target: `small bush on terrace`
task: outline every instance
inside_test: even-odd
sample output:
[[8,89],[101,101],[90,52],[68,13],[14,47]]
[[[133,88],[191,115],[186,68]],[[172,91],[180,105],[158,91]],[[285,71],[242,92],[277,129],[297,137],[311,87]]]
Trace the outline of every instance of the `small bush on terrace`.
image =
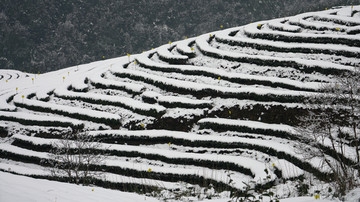
[[50,169],[51,172],[54,177],[60,177],[67,176],[69,181],[70,182],[78,184],[81,183],[86,185],[91,183],[91,179],[93,179],[100,173],[90,170],[90,166],[98,164],[105,160],[105,156],[100,153],[95,153],[91,151],[98,150],[101,146],[100,141],[94,141],[92,137],[87,134],[88,133],[75,131],[62,136],[64,137],[58,141],[52,143],[53,148],[49,156],[52,161],[49,162],[53,165]]
[[[325,85],[323,88],[323,94],[317,94],[307,100],[308,105],[315,108],[317,110],[309,111],[307,116],[303,116],[299,118],[302,123],[298,129],[300,138],[309,145],[306,147],[299,147],[300,152],[310,159],[315,158],[320,158],[323,162],[330,170],[332,177],[330,180],[333,182],[335,190],[335,196],[342,197],[350,190],[360,185],[360,164],[359,139],[360,117],[360,82],[359,78],[360,74],[359,70],[350,73],[346,73],[337,78],[335,83]],[[350,159],[348,153],[352,153],[355,155]]]

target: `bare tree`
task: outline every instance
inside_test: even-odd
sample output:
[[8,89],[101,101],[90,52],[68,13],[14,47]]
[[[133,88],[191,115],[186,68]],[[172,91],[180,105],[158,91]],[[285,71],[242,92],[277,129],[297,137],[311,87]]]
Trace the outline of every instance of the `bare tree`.
[[360,165],[359,144],[358,132],[359,128],[360,118],[360,73],[358,69],[357,71],[345,74],[341,77],[337,78],[337,82],[335,85],[334,92],[335,96],[340,103],[341,104],[346,107],[345,113],[343,117],[344,117],[345,125],[351,128],[353,136],[353,140],[351,144],[355,147],[356,155],[356,162],[358,166]]
[[50,153],[50,157],[52,166],[51,171],[52,175],[56,177],[64,176],[64,175],[68,177],[69,181],[77,184],[81,183],[86,184],[90,183],[91,178],[95,177],[99,172],[91,171],[91,166],[98,165],[105,160],[106,156],[102,154],[101,143],[90,136],[85,132],[74,132],[66,135],[61,139],[52,143],[52,150]]
[[[300,123],[298,130],[300,137],[307,145],[298,147],[301,153],[308,158],[318,158],[322,160],[324,164],[329,168],[332,175],[337,195],[341,196],[356,186],[358,186],[358,182],[360,173],[359,166],[359,140],[358,133],[360,116],[359,118],[360,92],[359,71],[345,73],[339,77],[335,78],[336,82],[324,85],[322,89],[322,93],[315,94],[308,98],[306,103],[310,109],[307,116],[299,117]],[[354,154],[353,157],[348,154]]]

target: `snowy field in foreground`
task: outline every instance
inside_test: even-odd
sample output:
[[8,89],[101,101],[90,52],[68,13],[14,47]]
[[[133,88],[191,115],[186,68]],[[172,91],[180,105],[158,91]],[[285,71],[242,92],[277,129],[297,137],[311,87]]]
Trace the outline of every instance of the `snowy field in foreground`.
[[78,202],[82,201],[91,202],[119,201],[123,202],[148,201],[158,201],[158,200],[133,193],[124,192],[96,187],[84,186],[80,186],[73,184],[59,182],[40,179],[35,179],[28,177],[20,176],[8,173],[0,172],[0,201],[3,202]]
[[[151,198],[133,193],[124,192],[98,187],[83,186],[72,184],[33,178],[15,175],[10,173],[0,172],[0,201],[3,202],[58,202],[82,202],[80,201],[93,202],[120,201],[123,202],[160,201],[154,198]],[[316,200],[312,197],[299,197],[279,200],[282,202],[335,202],[335,200],[330,200],[326,199],[320,200]],[[349,194],[346,201],[351,201],[355,202],[360,196],[360,189],[358,189]],[[206,200],[203,201],[220,202],[225,202],[232,199],[227,198],[222,199]]]

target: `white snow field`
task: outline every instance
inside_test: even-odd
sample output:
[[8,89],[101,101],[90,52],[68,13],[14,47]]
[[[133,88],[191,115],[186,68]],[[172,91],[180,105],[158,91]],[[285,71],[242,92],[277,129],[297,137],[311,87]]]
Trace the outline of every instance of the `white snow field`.
[[52,201],[61,202],[79,202],[83,201],[92,202],[117,201],[127,202],[142,201],[159,201],[156,199],[139,195],[133,193],[117,191],[118,190],[105,189],[100,187],[80,186],[72,184],[32,178],[21,176],[8,173],[0,172],[0,180],[1,178],[0,187],[0,201],[5,202],[12,202],[16,201],[21,202],[48,202]]
[[[183,200],[226,201],[231,200],[230,195],[244,189],[248,183],[259,186],[272,185],[270,189],[282,201],[337,201],[326,198],[332,194],[327,183],[329,168],[319,159],[308,160],[296,149],[303,146],[295,127],[298,122],[296,115],[306,112],[309,106],[303,104],[304,98],[321,92],[322,84],[334,82],[334,75],[355,70],[360,64],[360,6],[347,6],[273,20],[257,22],[243,26],[214,32],[172,43],[143,53],[89,63],[42,74],[33,74],[10,70],[0,70],[0,201],[132,201]],[[53,160],[52,149],[61,138],[72,131],[87,131],[94,141],[100,141],[99,149],[106,160],[92,165],[91,170],[99,175],[91,186],[83,186],[47,180],[54,179],[49,167],[44,162]],[[300,196],[297,187],[303,177],[310,188],[305,196]],[[358,190],[354,190],[346,199],[356,201],[359,197]],[[355,153],[348,152],[344,157],[351,161],[355,160]],[[315,191],[320,191],[320,200],[314,200]],[[324,147],[330,147],[328,139],[323,141]],[[350,151],[352,146],[348,145],[345,149]]]
[[[88,186],[82,186],[71,184],[40,179],[36,179],[4,172],[0,172],[0,201],[5,202],[11,202],[15,201],[24,202],[48,202],[52,201],[61,202],[79,202],[83,201],[92,202],[118,201],[125,202],[129,202],[146,201],[150,202],[159,200],[151,197],[135,194],[136,193],[122,192],[117,190],[105,189],[100,187]],[[280,202],[334,202],[337,200],[323,199],[314,199],[314,197],[297,197],[293,198],[281,199]],[[353,190],[346,198],[346,201],[351,202],[356,202],[360,194],[360,190]],[[219,199],[205,199],[204,202],[226,202],[232,199],[229,198],[223,198]]]

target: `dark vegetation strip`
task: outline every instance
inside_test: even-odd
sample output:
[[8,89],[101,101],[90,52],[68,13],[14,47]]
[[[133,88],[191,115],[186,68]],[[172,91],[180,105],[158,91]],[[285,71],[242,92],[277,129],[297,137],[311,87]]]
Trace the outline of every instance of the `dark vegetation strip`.
[[161,89],[166,91],[170,91],[181,94],[190,94],[197,98],[210,97],[208,96],[215,97],[229,98],[246,99],[258,101],[275,101],[283,103],[286,102],[292,103],[296,103],[301,102],[305,98],[302,96],[278,95],[271,94],[267,94],[261,95],[254,93],[250,92],[232,93],[223,92],[208,88],[200,91],[190,89],[185,87],[175,86],[169,85],[163,82],[143,77],[144,76],[133,75],[129,73],[124,73],[114,72],[113,75],[123,78],[127,78],[144,82],[155,86]]
[[290,67],[301,71],[306,73],[310,73],[317,72],[327,75],[336,74],[340,74],[345,72],[348,70],[342,70],[331,68],[326,68],[326,69],[320,66],[312,65],[308,65],[300,64],[295,61],[286,61],[274,59],[261,59],[256,57],[252,57],[240,56],[238,57],[229,55],[225,55],[211,51],[206,51],[208,50],[201,49],[199,45],[197,45],[197,46],[201,53],[207,56],[219,59],[224,59],[230,61],[246,63],[259,65],[261,66],[286,67]]
[[347,31],[347,34],[352,35],[360,34],[360,28],[356,28],[358,29],[353,29],[349,31]]
[[65,111],[54,109],[47,108],[38,106],[27,105],[23,103],[18,102],[14,104],[17,106],[32,110],[37,111],[48,113],[52,113],[62,115],[73,118],[81,120],[85,120],[99,123],[103,123],[113,128],[119,128],[121,124],[120,121],[121,120],[113,119],[99,118],[82,114],[76,113],[69,113]]
[[108,100],[103,100],[95,99],[84,97],[80,97],[61,95],[55,94],[57,98],[58,97],[63,99],[74,100],[79,100],[90,103],[95,104],[105,105],[109,105],[121,107],[125,109],[127,109],[136,113],[141,114],[147,116],[159,117],[166,113],[166,110],[158,112],[157,110],[153,109],[148,110],[144,110],[139,108],[133,108],[130,106],[120,102],[116,102]]
[[16,94],[9,96],[6,101],[7,103],[11,103],[9,102],[13,101],[14,98]]
[[[284,131],[282,131],[267,129],[253,128],[245,126],[236,126],[220,124],[212,123],[200,123],[200,129],[207,128],[209,128],[213,130],[218,132],[233,131],[248,133],[262,134],[264,135],[273,136],[296,141],[301,142],[304,140],[300,138]],[[355,162],[341,154],[335,151],[329,147],[319,144],[318,145],[324,152],[326,154],[336,159],[339,157],[342,161],[343,162],[348,165],[353,165],[356,163]],[[306,143],[310,144],[309,142]]]
[[69,91],[80,92],[85,93],[89,91],[89,87],[84,88],[80,89],[75,88],[75,87],[71,85],[69,86],[68,86],[67,90]]
[[[143,178],[173,182],[183,181],[192,184],[197,184],[201,186],[207,187],[212,184],[218,191],[232,190],[235,189],[227,184],[210,179],[205,178],[202,176],[193,175],[189,174],[177,174],[156,172],[154,171],[151,172],[135,170],[136,169],[123,168],[115,166],[99,165],[90,165],[89,168],[92,171],[100,171],[127,176],[138,178]],[[46,167],[51,167],[52,163],[48,159],[44,159],[36,157],[17,154],[12,152],[4,151],[0,149],[0,153],[3,158],[19,161],[26,163],[31,163],[40,165]]]
[[0,115],[0,120],[17,122],[24,125],[28,125],[47,126],[52,126],[69,127],[76,129],[82,129],[84,128],[84,124],[76,125],[71,122],[50,121],[46,120],[36,120],[24,119],[13,117],[4,116]]
[[7,137],[9,134],[8,130],[6,126],[1,126],[0,124],[0,138],[3,137]]
[[[194,58],[196,56],[195,52],[191,52],[191,53],[186,52],[181,49],[177,48],[177,50],[176,48],[177,52],[181,53],[180,54],[188,56],[189,60],[191,58]],[[190,48],[195,42],[195,40],[190,43],[188,45]]]
[[[147,159],[152,160],[156,160],[171,164],[184,165],[191,165],[203,167],[206,167],[210,169],[222,169],[236,171],[252,177],[254,177],[254,175],[250,169],[236,164],[231,162],[217,161],[206,160],[187,158],[169,158],[162,155],[156,154],[151,154],[143,153],[136,151],[125,151],[111,150],[111,148],[106,150],[106,153],[109,155],[129,157],[138,157]],[[19,147],[37,151],[42,152],[48,152],[54,148],[50,145],[42,144],[44,145],[37,145],[25,140],[15,139],[12,144]],[[96,153],[101,153],[105,150],[97,150],[93,149],[89,150],[83,152]]]
[[112,89],[116,90],[125,91],[125,92],[130,94],[135,95],[141,94],[141,91],[140,93],[127,88],[124,86],[120,86],[109,84],[103,84],[98,82],[94,82],[90,80],[89,80],[91,84],[92,85],[96,88],[101,89]]
[[[193,141],[179,138],[170,137],[166,137],[130,136],[123,136],[107,134],[105,135],[100,135],[93,138],[105,143],[120,144],[136,145],[159,144],[166,144],[170,142],[176,145],[180,145],[192,147],[219,148],[239,148],[253,150],[261,152],[277,158],[287,160],[287,161],[308,172],[312,173],[320,179],[324,181],[328,181],[332,179],[330,175],[326,173],[320,171],[309,163],[291,155],[281,151],[278,151],[272,148],[253,144],[238,142],[234,142],[230,143],[214,141],[203,141],[197,140]],[[51,146],[37,145],[35,146],[31,143],[26,141],[20,140],[16,140],[13,144],[17,146],[26,148],[31,149],[37,149],[40,151],[51,151]],[[111,155],[117,155],[131,157],[135,157],[139,156],[138,152],[130,152],[121,154],[113,153]],[[156,158],[156,156],[152,155],[142,155],[141,157],[149,159],[158,160],[162,161],[167,162],[166,160]],[[179,164],[183,164],[183,162],[178,162],[178,160],[172,161],[167,163]],[[215,166],[210,164],[210,168],[215,168]]]
[[272,33],[249,33],[245,31],[244,33],[249,37],[254,39],[258,38],[263,39],[277,41],[291,42],[304,43],[309,43],[330,44],[341,44],[350,46],[359,47],[360,45],[360,40],[343,38],[337,38],[326,36],[318,35],[315,37],[289,36]]
[[244,41],[240,41],[225,39],[216,37],[215,40],[218,42],[227,44],[231,46],[250,47],[258,50],[262,50],[280,52],[288,52],[316,54],[325,54],[341,56],[350,57],[360,57],[360,53],[351,51],[343,50],[318,49],[315,49],[303,47],[278,47],[264,44],[248,42]]
[[339,30],[335,29],[337,28],[332,28],[323,26],[319,27],[312,25],[307,25],[300,22],[289,22],[290,25],[293,25],[298,26],[305,29],[320,31],[327,31],[327,30],[339,32],[343,32],[345,31],[341,29]]
[[[128,192],[133,192],[141,194],[151,193],[155,191],[156,192],[160,192],[161,188],[155,186],[133,183],[113,182],[112,182],[95,178],[91,178],[86,180],[90,182],[93,186],[94,185],[105,188]],[[37,179],[45,179],[54,181],[65,182],[67,183],[70,182],[75,184],[76,183],[71,181],[73,180],[67,177],[54,176],[42,175],[30,175],[20,174],[6,170],[0,168],[0,171],[6,172],[18,175],[30,177]],[[83,181],[86,179],[83,179],[79,181]]]
[[297,86],[279,82],[268,81],[264,80],[257,80],[253,79],[236,77],[236,78],[210,72],[197,69],[196,69],[195,65],[193,70],[185,70],[180,68],[168,67],[159,67],[154,65],[150,65],[137,60],[138,64],[143,67],[154,71],[168,72],[172,73],[173,72],[179,73],[187,75],[195,75],[204,76],[208,77],[215,78],[221,77],[221,79],[229,81],[235,83],[246,85],[261,85],[268,86],[276,88],[279,87],[288,89],[292,90],[307,91],[315,91],[314,89],[297,87]]
[[[270,29],[278,31],[286,32],[297,33],[301,32],[301,29],[299,28],[295,30],[287,29],[283,27],[279,27],[275,26],[274,25],[269,23],[268,25]],[[282,23],[286,22],[287,21],[283,21]]]
[[[301,160],[284,152],[275,150],[275,149],[252,144],[242,143],[221,143],[214,141],[190,141],[181,139],[177,139],[165,138],[157,143],[163,142],[161,143],[166,143],[170,142],[173,144],[187,146],[195,147],[218,148],[239,148],[253,150],[262,152],[280,159],[284,159],[304,170],[313,174],[320,179],[324,181],[328,181],[332,179],[330,175],[326,173],[320,171],[309,163]],[[145,143],[145,136],[144,139],[139,139],[139,145]],[[176,164],[176,161],[181,161],[181,159],[175,159],[174,158],[175,162],[167,162]],[[199,165],[201,166],[210,168],[214,168],[214,165],[209,167],[207,166]],[[229,169],[231,167],[226,167],[222,169]],[[147,155],[142,158],[149,158]],[[134,140],[132,136],[133,145],[135,140]],[[221,169],[221,168],[217,166],[216,169]],[[116,141],[122,141],[117,138]],[[182,161],[181,164],[185,164]],[[156,158],[153,160],[157,160]],[[129,144],[128,142],[125,143]]]
[[158,54],[157,54],[161,60],[162,60],[169,63],[170,64],[186,64],[186,63],[188,60],[188,58],[185,59],[173,57],[174,58],[169,58],[162,56],[164,55]]
[[190,103],[176,102],[161,101],[157,101],[159,104],[167,108],[212,108],[212,105],[207,103],[195,104]]
[[270,129],[254,128],[246,126],[240,126],[234,125],[222,124],[210,122],[205,122],[203,123],[199,123],[200,127],[200,129],[211,129],[218,132],[235,131],[245,133],[261,134],[269,136],[280,137],[280,138],[292,140],[299,141],[299,138],[295,136],[288,132],[284,131]]
[[230,143],[214,141],[203,141],[197,140],[193,141],[179,138],[169,137],[132,136],[131,135],[127,136],[110,135],[102,135],[96,136],[100,141],[108,143],[117,144],[139,145],[154,144],[166,144],[171,142],[171,144],[187,146],[192,147],[217,148],[233,149],[237,148],[253,150],[261,152],[277,158],[287,160],[287,161],[308,172],[312,173],[320,179],[325,181],[330,180],[329,175],[320,171],[309,163],[305,162],[298,158],[284,152],[275,150],[275,149],[254,144],[245,143],[241,142],[234,142]]
[[360,22],[352,22],[340,19],[332,18],[327,18],[319,16],[313,16],[314,19],[320,21],[328,22],[332,22],[338,24],[348,26],[355,26],[360,25]]
[[168,101],[164,101],[158,100],[152,97],[149,97],[142,95],[142,100],[147,103],[152,104],[158,103],[159,104],[167,108],[212,108],[212,104],[208,103],[198,103],[200,104],[193,103],[175,102]]
[[275,124],[283,124],[292,126],[296,126],[300,124],[300,121],[298,117],[307,114],[310,109],[304,107],[298,106],[288,106],[268,103],[256,103],[252,104],[248,104],[244,106],[235,105],[229,108],[227,107],[211,111],[206,117],[215,117],[233,119],[257,121],[262,120],[260,121],[264,123]]
[[[112,182],[90,177],[92,178],[86,179],[80,179],[80,181],[85,181],[90,182],[90,184],[105,188],[128,192],[133,192],[141,194],[145,194],[149,193],[158,192],[166,188],[148,185],[134,183]],[[230,191],[232,195],[237,195],[235,196],[243,197],[247,196],[247,192],[235,188],[221,182],[213,181],[215,180],[204,179],[203,183],[199,183],[200,186],[205,187],[212,187],[218,192],[226,191]],[[44,175],[34,175],[20,174],[12,171],[6,170],[0,168],[0,171],[15,174],[17,175],[31,177],[37,179],[45,179],[54,181],[75,183],[73,180],[67,177],[59,177]],[[270,188],[276,185],[276,181],[274,180],[268,182],[264,184],[255,184],[255,190],[261,192]],[[297,178],[292,178],[288,180],[294,180]],[[191,184],[197,184],[196,182]],[[183,180],[177,180],[180,181],[185,181]],[[298,177],[301,178],[302,176]],[[204,177],[199,177],[202,178]]]

